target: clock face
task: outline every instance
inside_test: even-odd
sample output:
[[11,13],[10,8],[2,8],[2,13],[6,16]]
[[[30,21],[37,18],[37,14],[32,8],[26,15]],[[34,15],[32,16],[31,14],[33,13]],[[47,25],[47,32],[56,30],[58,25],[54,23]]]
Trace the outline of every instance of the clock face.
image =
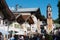
[[48,11],[51,11],[51,9],[52,8],[48,7]]

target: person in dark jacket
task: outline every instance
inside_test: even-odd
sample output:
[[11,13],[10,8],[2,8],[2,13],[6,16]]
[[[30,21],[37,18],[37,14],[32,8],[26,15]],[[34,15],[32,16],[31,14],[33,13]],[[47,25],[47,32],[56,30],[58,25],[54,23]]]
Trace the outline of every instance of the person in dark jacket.
[[29,36],[27,36],[23,39],[25,40],[29,40]]
[[18,40],[18,35],[14,35],[14,40]]

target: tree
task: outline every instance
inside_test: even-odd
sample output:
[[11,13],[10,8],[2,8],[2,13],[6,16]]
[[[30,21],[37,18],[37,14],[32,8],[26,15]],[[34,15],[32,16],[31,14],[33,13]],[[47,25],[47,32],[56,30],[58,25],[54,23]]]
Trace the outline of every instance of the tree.
[[58,9],[59,16],[58,14],[59,19],[58,17],[59,23],[60,25],[60,0],[58,3],[58,6],[57,4],[59,11]]
[[52,21],[54,21],[54,23],[59,23],[59,19],[58,18]]

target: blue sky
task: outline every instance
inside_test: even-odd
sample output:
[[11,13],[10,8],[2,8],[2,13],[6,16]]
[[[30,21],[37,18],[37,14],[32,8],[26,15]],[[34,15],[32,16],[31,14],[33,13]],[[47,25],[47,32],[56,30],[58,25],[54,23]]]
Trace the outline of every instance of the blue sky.
[[41,12],[41,14],[45,16],[46,18],[46,12],[48,3],[49,4],[51,4],[52,8],[52,18],[54,19],[58,18],[58,10],[57,3],[58,5],[58,0],[6,0],[7,3],[9,7],[15,7],[16,4],[18,4],[22,6],[24,8],[38,8],[36,7],[40,8]]

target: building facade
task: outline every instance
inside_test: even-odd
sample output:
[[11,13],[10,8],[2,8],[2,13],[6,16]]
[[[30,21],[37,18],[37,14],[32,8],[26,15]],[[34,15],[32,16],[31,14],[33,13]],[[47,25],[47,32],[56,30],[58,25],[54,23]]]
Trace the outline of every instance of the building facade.
[[4,26],[8,26],[6,25],[11,24],[9,23],[15,19],[13,14],[8,7],[8,6],[5,0],[1,0],[0,3],[0,27],[4,28]]
[[28,33],[29,34],[30,33],[34,33],[32,34],[36,33],[36,31],[40,33],[40,19],[36,17],[38,13],[39,15],[40,13],[40,9],[38,8],[19,8],[16,10],[11,10],[15,16],[17,23],[21,24],[20,25],[20,27],[22,27],[24,31]]

